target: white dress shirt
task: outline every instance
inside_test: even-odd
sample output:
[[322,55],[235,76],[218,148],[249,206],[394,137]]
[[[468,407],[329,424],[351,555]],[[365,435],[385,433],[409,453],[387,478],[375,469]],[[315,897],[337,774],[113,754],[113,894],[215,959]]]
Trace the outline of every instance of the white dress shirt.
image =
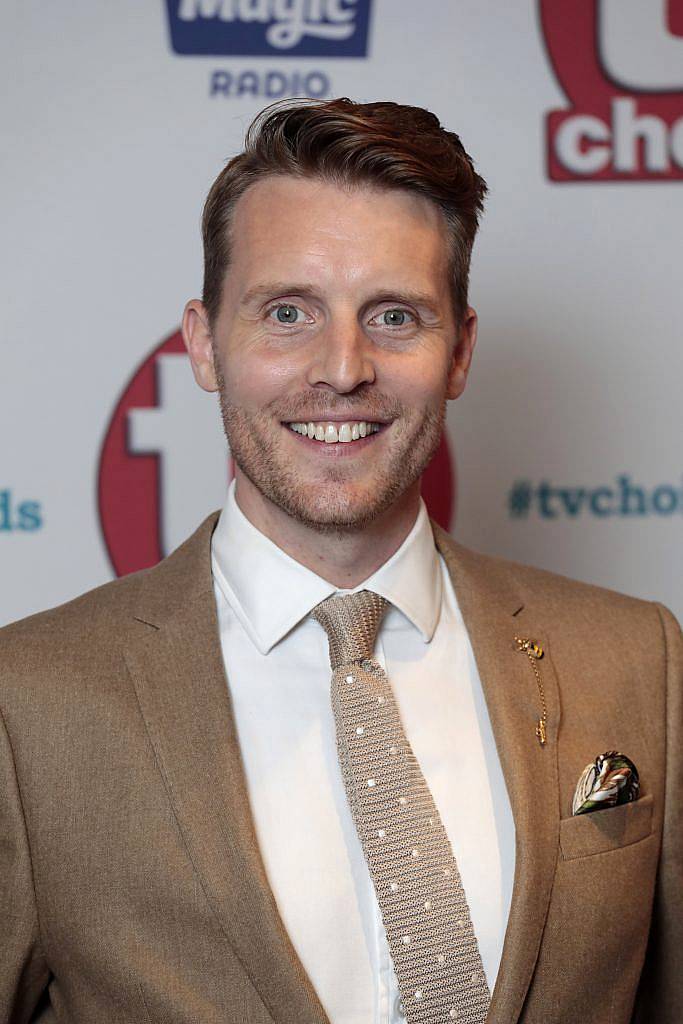
[[[248,521],[237,505],[233,483],[212,540],[212,564],[221,640],[256,833],[268,878],[286,930],[332,1024],[398,1024],[402,1019],[399,992],[373,887],[347,803],[336,752],[327,635],[309,613],[315,605],[333,593],[344,593],[284,553]],[[498,972],[511,895],[515,853],[515,832],[509,801],[473,653],[446,566],[436,550],[426,509],[422,502],[415,525],[397,552],[356,590],[371,589],[391,602],[379,631],[374,655],[388,674],[407,735],[438,808],[459,867],[490,989]]]

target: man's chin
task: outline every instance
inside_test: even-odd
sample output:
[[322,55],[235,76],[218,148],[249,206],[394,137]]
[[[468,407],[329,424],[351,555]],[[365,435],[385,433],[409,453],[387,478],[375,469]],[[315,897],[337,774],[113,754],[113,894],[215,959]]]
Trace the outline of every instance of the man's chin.
[[304,525],[320,533],[344,533],[358,531],[377,519],[391,505],[391,500],[383,500],[360,494],[354,491],[345,494],[343,489],[336,485],[334,489],[320,488],[314,495],[310,490],[306,493],[289,493],[271,496],[289,516]]
[[300,483],[295,487],[292,481],[260,481],[252,477],[252,481],[266,499],[291,518],[310,529],[322,534],[343,534],[359,531],[374,522],[396,502],[403,490],[397,481],[392,487],[359,487],[357,482],[344,484],[338,481],[322,483]]

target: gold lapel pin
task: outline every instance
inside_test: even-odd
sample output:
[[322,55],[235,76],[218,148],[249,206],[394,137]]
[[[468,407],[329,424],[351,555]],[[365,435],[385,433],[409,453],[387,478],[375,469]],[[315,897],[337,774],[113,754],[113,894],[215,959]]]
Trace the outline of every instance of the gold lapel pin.
[[527,637],[514,637],[518,650],[525,654],[528,658],[535,676],[541,705],[541,715],[536,724],[535,733],[541,746],[545,745],[547,737],[546,729],[547,717],[547,707],[543,684],[538,664],[545,654],[542,646],[532,639]]

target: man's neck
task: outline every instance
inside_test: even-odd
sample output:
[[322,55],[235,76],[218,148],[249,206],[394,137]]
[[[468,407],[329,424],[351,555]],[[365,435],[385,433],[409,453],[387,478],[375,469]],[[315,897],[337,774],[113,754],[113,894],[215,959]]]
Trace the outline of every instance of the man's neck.
[[370,523],[356,530],[323,532],[293,518],[271,502],[236,468],[236,501],[241,511],[252,524],[289,556],[340,589],[351,589],[369,577],[396,552],[414,525],[419,511],[420,485],[418,481],[389,509]]

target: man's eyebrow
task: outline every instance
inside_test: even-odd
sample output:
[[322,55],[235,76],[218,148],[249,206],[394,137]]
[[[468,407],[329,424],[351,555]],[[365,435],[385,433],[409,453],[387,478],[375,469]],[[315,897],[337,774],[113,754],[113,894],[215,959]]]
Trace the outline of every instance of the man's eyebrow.
[[259,284],[247,290],[240,300],[242,304],[247,304],[256,299],[267,298],[268,296],[283,295],[313,295],[317,290],[309,283],[297,283],[281,281],[272,282]]
[[371,295],[364,304],[366,305],[383,302],[393,302],[402,303],[419,307],[426,307],[436,313],[440,307],[440,302],[436,295],[424,292],[419,292],[408,289],[401,288],[395,289],[388,289],[384,288]]
[[[434,312],[438,312],[440,308],[440,302],[436,295],[403,288],[393,288],[383,287],[365,297],[362,303],[363,307],[382,302],[392,302],[403,303],[419,307],[426,307]],[[300,295],[309,296],[319,294],[318,290],[312,283],[277,281],[257,285],[247,290],[240,300],[242,304],[248,304],[256,300],[278,295]]]

